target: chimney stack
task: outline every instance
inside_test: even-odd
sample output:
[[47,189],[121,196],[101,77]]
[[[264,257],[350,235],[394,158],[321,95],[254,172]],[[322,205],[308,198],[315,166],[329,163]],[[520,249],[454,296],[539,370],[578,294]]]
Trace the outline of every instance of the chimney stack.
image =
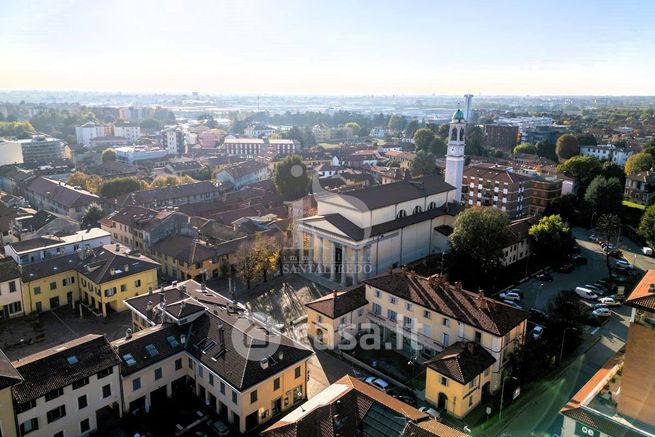
[[336,301],[337,295],[337,291],[335,288],[333,291],[333,299],[335,299]]
[[469,352],[472,353],[474,352],[474,348],[475,346],[473,342],[468,342],[467,345],[466,345]]
[[462,290],[462,283],[459,281],[458,281],[454,283],[455,289],[456,291],[461,292]]
[[224,330],[224,326],[221,322],[218,327],[219,343],[220,350],[223,351],[225,350],[225,345]]

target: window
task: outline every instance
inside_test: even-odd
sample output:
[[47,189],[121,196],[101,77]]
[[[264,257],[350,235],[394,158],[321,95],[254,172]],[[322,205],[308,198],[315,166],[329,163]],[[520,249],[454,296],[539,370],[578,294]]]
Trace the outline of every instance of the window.
[[52,282],[49,284],[50,290],[55,290],[57,287],[56,282]]
[[35,407],[36,407],[36,400],[33,400],[28,402],[17,404],[16,411],[17,413],[21,413],[29,410]]
[[214,375],[210,373],[208,374],[209,384],[211,386],[215,385],[214,384]]
[[279,389],[280,387],[280,379],[279,377],[274,380],[273,389],[275,391]]
[[363,308],[360,308],[359,310],[358,308],[357,315],[359,317],[363,316],[364,311]]
[[82,420],[80,423],[80,429],[81,433],[84,433],[90,430],[90,425],[88,417],[87,419]]
[[472,406],[473,402],[473,396],[469,396],[469,407]]
[[317,317],[317,321],[318,323],[322,323],[323,321],[323,319],[321,315],[318,315]]
[[407,316],[404,316],[403,323],[403,327],[406,329],[411,329],[412,327],[412,318]]
[[296,379],[300,377],[301,375],[301,367],[299,366],[294,369],[294,376]]
[[201,378],[203,378],[204,374],[204,368],[202,366],[198,366],[198,376]]
[[481,342],[481,336],[482,336],[481,332],[476,331],[475,334],[475,343],[480,344]]
[[37,286],[33,288],[34,295],[38,295],[41,294],[41,290],[40,286]]
[[158,355],[159,355],[159,353],[155,346],[153,344],[149,344],[145,346],[145,348],[150,357],[154,357]]
[[83,395],[79,397],[78,398],[78,409],[80,409],[80,410],[87,407],[88,404],[87,395]]
[[125,284],[121,284],[120,289],[121,292],[123,292],[127,291],[127,285]]
[[442,325],[448,327],[450,326],[450,320],[446,318],[444,318],[442,322]]
[[436,207],[436,203],[435,201],[431,201],[428,205],[428,210],[436,209],[437,205]]
[[379,304],[375,303],[372,304],[372,309],[374,314],[379,315],[381,314],[381,307]]
[[484,374],[484,376],[488,376],[490,372],[491,368],[490,366],[489,368],[485,369]]
[[395,304],[393,305],[397,304],[397,298],[394,296],[390,296],[389,299],[389,303],[391,304]]
[[447,333],[443,333],[442,336],[442,344],[445,346],[449,346],[449,335]]
[[140,377],[137,377],[132,380],[133,391],[136,391],[140,389],[141,387],[141,382]]
[[188,365],[189,369],[193,369],[193,362],[191,358],[188,358]]
[[397,319],[397,313],[394,311],[390,309],[388,309],[387,314],[387,318],[392,321],[395,322]]
[[9,292],[12,293],[17,291],[16,285],[15,281],[11,281],[10,283],[9,281]]
[[38,430],[38,418],[34,418],[20,424],[20,435],[24,435],[30,433],[30,432]]
[[101,379],[112,374],[113,372],[113,367],[110,367],[110,368],[103,370],[99,371],[96,378]]
[[446,386],[447,388],[448,384],[448,379],[446,377],[442,376],[441,375],[440,381],[441,385]]
[[402,218],[406,217],[406,211],[403,209],[401,209],[397,214],[397,218]]
[[238,405],[238,401],[237,394],[233,389],[232,394],[232,402],[236,405]]
[[22,311],[22,306],[20,301],[10,303],[7,307],[9,313],[12,314]]
[[430,326],[428,325],[423,325],[423,335],[426,337],[430,337]]
[[66,413],[65,409],[65,405],[61,405],[61,406],[47,412],[47,423],[51,423],[61,418],[65,417]]
[[406,302],[405,305],[405,310],[410,311],[412,311],[412,304],[408,302]]
[[154,379],[157,380],[161,379],[162,377],[162,368],[156,368],[154,372]]
[[111,396],[111,385],[108,384],[102,387],[103,398],[107,398],[107,397]]
[[423,313],[423,317],[427,319],[430,319],[431,318],[431,314],[430,311],[426,310],[424,310]]
[[58,388],[51,391],[45,394],[45,399],[46,401],[50,401],[59,397],[63,395],[63,393],[64,393],[62,388]]
[[140,279],[136,279],[134,284],[135,286],[135,288],[139,288],[141,285],[141,281]]
[[257,392],[257,390],[255,390],[250,393],[250,403],[254,403],[256,402],[258,397]]
[[182,360],[181,358],[177,358],[175,362],[175,370],[180,370],[182,367]]
[[381,294],[380,290],[375,290],[374,293],[375,297],[378,298],[382,295]]
[[219,385],[220,391],[220,393],[224,395],[225,395],[225,383],[222,381],[221,380]]
[[420,205],[416,205],[418,206],[415,206],[413,213],[416,214],[421,213],[422,211],[422,207]]

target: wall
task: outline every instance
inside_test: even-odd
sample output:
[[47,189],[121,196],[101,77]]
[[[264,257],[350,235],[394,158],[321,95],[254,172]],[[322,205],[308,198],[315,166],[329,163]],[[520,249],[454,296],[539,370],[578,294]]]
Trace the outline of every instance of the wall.
[[655,393],[653,389],[655,385],[655,355],[652,350],[655,340],[655,329],[632,322],[629,327],[621,386],[621,391],[618,403],[618,413],[655,427]]
[[[37,304],[41,304],[40,311],[47,311],[56,308],[51,305],[50,299],[57,297],[59,298],[59,307],[68,304],[68,293],[71,293],[73,302],[78,301],[80,297],[78,283],[78,275],[76,271],[71,269],[67,271],[58,273],[44,278],[22,283],[24,307],[25,313],[27,315],[34,311],[38,311]],[[74,278],[75,281],[63,286],[63,279]],[[55,283],[55,288],[51,291],[50,284]],[[41,290],[36,290],[38,286]]]
[[11,393],[11,386],[0,390],[0,435],[10,437],[18,435],[15,423],[14,414],[13,401]]
[[447,397],[446,407],[448,414],[461,419],[477,406],[480,402],[482,398],[482,387],[491,381],[491,368],[488,369],[473,380],[473,388],[468,384],[461,384],[451,379],[446,377],[448,386],[443,385],[441,380],[443,375],[428,367],[426,369],[426,380],[425,397],[426,401],[435,406],[438,406],[439,393],[444,393]]
[[[4,315],[6,318],[7,314],[3,314],[3,307],[7,307],[4,310],[9,311],[8,305],[13,304],[16,306],[17,301],[20,305],[20,311],[14,311],[8,314],[10,318],[22,315],[24,311],[24,306],[22,292],[22,282],[20,278],[16,278],[11,280],[0,283],[0,319]],[[15,291],[10,293],[10,283],[14,282]]]

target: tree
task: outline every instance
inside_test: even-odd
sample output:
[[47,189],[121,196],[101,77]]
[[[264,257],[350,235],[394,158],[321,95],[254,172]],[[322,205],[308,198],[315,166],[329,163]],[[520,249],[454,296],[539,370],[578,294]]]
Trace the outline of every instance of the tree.
[[521,153],[526,154],[537,154],[538,149],[535,145],[528,143],[521,143],[514,148],[513,153],[514,154],[519,154]]
[[250,289],[252,280],[256,277],[258,271],[257,258],[256,254],[252,252],[249,242],[243,242],[231,257],[231,262],[235,267],[236,273],[242,280],[246,282],[247,289]]
[[96,175],[90,175],[83,172],[77,171],[79,172],[72,173],[67,180],[67,184],[74,186],[78,186],[92,193],[97,194],[99,187],[102,182],[102,178]]
[[150,188],[155,188],[169,186],[181,185],[195,182],[194,179],[187,175],[181,176],[169,175],[165,176],[161,175],[156,177],[150,185]]
[[600,174],[602,170],[602,166],[600,162],[597,158],[589,156],[575,156],[558,165],[557,170],[567,176],[575,178],[578,186],[578,191],[579,195],[583,195],[585,192],[587,187],[596,176]]
[[546,207],[544,210],[544,216],[556,215],[560,215],[563,220],[568,223],[572,223],[576,215],[576,210],[578,202],[578,198],[573,194],[566,194],[566,195],[553,199]]
[[443,139],[435,135],[429,147],[431,153],[437,157],[442,157],[446,155],[447,149],[446,144]]
[[[621,221],[618,215],[614,214],[604,214],[599,217],[596,224],[596,228],[598,232],[603,233],[605,237],[605,241],[609,242],[614,239],[619,237],[621,232]],[[610,262],[609,250],[606,253],[606,264],[610,277],[612,276],[612,272]]]
[[349,122],[344,125],[344,126],[353,130],[354,134],[355,135],[359,135],[359,134],[361,130],[361,126],[356,122]]
[[415,146],[417,151],[420,150],[430,151],[430,145],[434,138],[434,134],[430,129],[426,128],[419,128],[415,133],[413,138]]
[[653,167],[654,161],[653,156],[649,153],[642,152],[633,155],[628,158],[625,163],[625,173],[629,175],[633,175],[641,172],[649,170]]
[[285,200],[294,200],[299,198],[308,193],[310,183],[310,179],[307,173],[307,169],[300,156],[296,155],[291,155],[276,164],[273,177],[274,182],[278,191]]
[[638,236],[647,242],[649,246],[655,245],[655,205],[650,205],[645,211],[640,221],[637,231]]
[[557,139],[556,146],[556,153],[560,161],[563,161],[579,154],[579,145],[576,139],[573,135],[569,134],[564,134]]
[[401,117],[394,115],[392,115],[389,119],[388,124],[388,128],[392,130],[400,130],[402,127],[402,121]]
[[419,150],[416,154],[415,158],[411,164],[411,172],[414,177],[430,174],[435,172],[436,160],[433,154],[424,150]]
[[446,140],[447,139],[449,135],[449,131],[450,127],[448,123],[446,123],[439,126],[437,131],[436,134],[437,135],[444,140]]
[[197,173],[195,177],[196,180],[205,181],[211,180],[213,175],[212,176],[212,171],[210,167],[206,165],[203,165],[202,167]]
[[558,157],[556,153],[556,146],[550,142],[545,140],[537,142],[536,146],[537,150],[537,155],[551,160],[558,163]]
[[140,126],[142,129],[151,130],[159,130],[163,127],[161,122],[157,120],[151,118],[149,119],[145,119],[141,121]]
[[575,136],[576,139],[579,145],[590,145],[595,146],[597,145],[597,141],[594,135],[590,133],[582,133],[584,134],[579,134]]
[[302,132],[302,137],[301,146],[304,148],[310,148],[316,145],[317,143],[314,135],[310,127],[305,127]]
[[602,164],[601,174],[607,178],[618,178],[622,186],[625,186],[626,175],[623,168],[616,164],[611,161],[604,161]]
[[85,228],[92,227],[96,227],[98,222],[104,215],[100,205],[96,204],[97,203],[92,203],[88,208],[82,218],[82,227]]
[[9,121],[9,117],[7,117],[7,121],[0,122],[0,136],[14,137],[18,137],[22,139],[23,137],[28,138],[35,133],[35,130],[29,122],[25,122]]
[[262,276],[264,282],[267,282],[268,274],[273,273],[278,266],[279,260],[281,253],[280,249],[281,245],[275,238],[258,233],[252,246],[251,251],[253,253],[256,260],[256,273]]
[[420,126],[417,120],[414,120],[410,121],[406,128],[404,133],[406,138],[413,138],[415,133],[419,128]]
[[103,162],[116,161],[117,157],[117,153],[114,149],[108,148],[103,151],[101,157]]
[[468,129],[466,140],[466,153],[470,155],[480,156],[484,156],[486,152],[483,146],[484,133],[479,126],[473,126]]
[[623,188],[618,178],[609,178],[599,175],[590,183],[585,193],[585,201],[588,202],[592,209],[598,214],[611,213],[618,211],[622,203],[623,197]]
[[537,224],[533,225],[529,230],[529,235],[532,241],[535,253],[541,258],[549,262],[554,262],[563,259],[570,251],[573,245],[574,239],[570,228],[565,224],[560,215],[551,215],[542,217]]
[[121,177],[119,178],[113,178],[101,183],[98,189],[98,194],[105,198],[112,198],[121,196],[125,194],[140,190],[146,188],[145,182],[133,177]]
[[507,215],[497,208],[485,207],[474,207],[465,210],[456,216],[453,233],[449,237],[453,255],[456,259],[463,260],[468,272],[467,277],[476,278],[480,284],[489,278],[490,274],[501,266],[503,257],[503,250],[511,239],[510,221]]

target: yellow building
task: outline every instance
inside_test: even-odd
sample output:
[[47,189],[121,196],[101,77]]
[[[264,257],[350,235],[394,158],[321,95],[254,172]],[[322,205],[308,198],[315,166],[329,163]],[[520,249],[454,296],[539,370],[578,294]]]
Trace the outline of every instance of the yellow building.
[[23,266],[22,280],[23,300],[25,304],[25,313],[47,311],[63,305],[73,305],[79,301],[106,317],[110,313],[125,310],[123,300],[138,295],[143,294],[157,287],[157,269],[159,265],[151,259],[137,253],[132,253],[124,246],[112,244],[93,249],[88,249],[77,254],[56,257],[37,263]]
[[162,272],[169,277],[178,280],[194,279],[203,282],[213,278],[218,278],[225,267],[224,261],[231,252],[237,249],[242,240],[235,240],[215,246],[206,244],[195,238],[183,235],[173,235],[153,245],[149,252],[161,265]]
[[484,394],[488,394],[491,383],[492,368],[496,361],[485,348],[475,342],[457,342],[445,349],[430,360],[426,362],[426,383],[425,400],[434,405],[440,410],[445,410],[451,415],[461,419],[480,403]]
[[0,349],[0,436],[14,436],[18,435],[15,422],[14,408],[12,394],[12,386],[22,382],[23,379],[19,372],[15,369],[4,353]]

